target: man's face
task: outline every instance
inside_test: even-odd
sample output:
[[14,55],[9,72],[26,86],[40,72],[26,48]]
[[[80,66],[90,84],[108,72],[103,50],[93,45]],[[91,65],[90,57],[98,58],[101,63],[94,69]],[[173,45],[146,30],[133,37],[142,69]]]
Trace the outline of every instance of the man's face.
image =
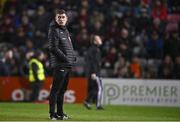
[[68,18],[67,18],[66,14],[56,14],[55,19],[55,21],[59,24],[57,25],[64,26],[65,26],[67,22]]
[[95,38],[95,42],[94,43],[99,46],[102,45],[102,40],[100,36],[96,35],[95,34],[94,40]]

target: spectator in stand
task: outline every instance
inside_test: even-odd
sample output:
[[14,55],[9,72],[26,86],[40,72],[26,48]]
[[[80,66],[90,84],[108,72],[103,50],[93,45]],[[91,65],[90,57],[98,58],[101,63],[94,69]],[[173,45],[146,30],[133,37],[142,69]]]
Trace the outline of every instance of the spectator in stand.
[[45,9],[44,6],[40,6],[37,8],[37,12],[34,18],[35,34],[35,44],[36,42],[35,46],[37,47],[41,47],[45,45],[44,44],[48,41],[44,41],[47,40],[47,35],[48,25],[50,21],[50,17],[48,13]]
[[130,0],[118,0],[118,9],[119,15],[120,13],[122,17],[126,11],[130,9],[131,4]]
[[111,69],[114,67],[114,64],[117,58],[117,49],[115,47],[111,47],[107,53],[106,56],[104,63],[105,67]]
[[34,25],[33,24],[30,20],[30,18],[26,15],[22,15],[21,20],[21,25],[20,25],[23,29],[26,34],[26,37],[32,38],[33,36],[33,31]]
[[[83,1],[82,0],[80,4],[81,8],[80,6],[81,9],[77,11],[79,11],[79,15],[77,16],[77,20],[74,21],[75,24],[74,25],[75,29],[73,30],[77,30],[75,32],[76,37],[75,35],[76,40],[78,41],[80,40],[77,40],[78,37],[79,39],[78,35],[82,32],[80,31],[85,30],[87,31],[88,27],[88,13],[87,15],[88,11],[88,7],[87,4],[88,6],[88,1],[84,0]],[[77,43],[79,42],[75,43],[75,48],[78,49],[79,49],[79,43]],[[83,4],[85,1],[85,5]]]
[[180,13],[180,9],[179,4],[180,6],[180,1],[178,0],[167,0],[167,3],[169,11],[173,14],[174,13]]
[[159,18],[156,18],[152,20],[152,23],[148,30],[147,29],[148,34],[150,34],[154,31],[157,31],[160,35],[164,36],[163,35],[165,31],[166,24],[162,22]]
[[166,21],[167,19],[168,12],[167,11],[167,7],[164,5],[163,0],[156,0],[155,3],[155,4],[152,9],[152,14],[151,12],[152,16],[153,19],[158,18],[162,21]]
[[0,33],[2,36],[2,40],[0,42],[11,43],[15,40],[12,40],[13,35],[14,37],[15,31],[14,26],[12,22],[12,18],[9,16],[7,15],[3,17],[3,20],[2,25],[0,22]]
[[94,0],[94,5],[91,6],[95,6],[92,8],[95,9],[99,12],[102,13],[106,13],[107,8],[107,4],[105,3],[108,3],[104,1],[106,0]]
[[115,40],[116,40],[120,39],[118,37],[118,30],[119,32],[118,27],[117,29],[119,22],[118,24],[118,20],[119,19],[115,18],[111,21],[111,24],[106,26],[108,26],[107,34],[107,38]]
[[129,64],[125,59],[124,57],[120,56],[116,62],[115,62],[113,75],[114,77],[123,78],[128,78],[129,76]]
[[129,67],[130,69],[130,76],[133,78],[141,78],[142,76],[142,72],[141,68],[140,61],[139,57],[135,55],[135,56],[132,57],[132,60]]
[[35,50],[35,48],[33,40],[30,38],[26,38],[25,44],[25,48],[26,52],[33,51]]
[[3,58],[5,65],[5,66],[7,69],[7,74],[10,76],[18,75],[18,67],[16,66],[16,62],[14,58],[14,54],[12,49],[8,49],[5,53],[4,60]]
[[81,28],[83,29],[79,30],[79,34],[78,32],[76,38],[78,44],[77,47],[77,48],[80,53],[79,53],[82,57],[83,53],[87,50],[85,49],[89,46],[89,42],[88,39],[89,41],[88,30],[87,32],[86,28]]
[[25,46],[26,36],[25,34],[27,34],[23,31],[25,30],[21,27],[19,27],[18,29],[17,27],[17,31],[16,34],[13,39],[13,40],[17,40],[15,41],[13,41],[12,44],[17,47],[21,46]]
[[90,29],[90,32],[94,32],[100,35],[104,35],[102,34],[105,33],[105,28],[103,26],[103,22],[98,20],[94,21],[94,22],[92,26],[92,29]]
[[163,42],[164,44],[163,40],[158,33],[159,32],[153,31],[151,36],[149,38],[146,44],[146,48],[148,56],[148,58],[161,59],[163,55]]
[[6,0],[1,0],[0,3],[0,18],[1,16],[4,8],[4,4],[6,3]]
[[142,16],[140,15],[145,12],[147,16],[148,15],[149,17],[150,13],[150,4],[149,3],[145,3],[147,2],[143,0],[139,0],[140,3],[139,4],[135,6],[135,12],[134,10],[135,14],[136,17]]
[[172,58],[168,55],[166,55],[164,59],[162,64],[160,65],[158,73],[158,77],[161,79],[172,79],[173,77],[173,72],[174,68],[173,70],[174,67]]
[[139,15],[136,20],[137,23],[135,25],[136,29],[136,33],[141,33],[139,32],[145,31],[149,29],[151,23],[150,16],[148,13],[148,10],[144,8],[143,9],[143,5],[142,8],[140,8],[139,12],[140,10]]
[[[78,18],[78,21],[80,25],[85,25],[83,26],[79,26],[82,27],[87,27],[88,17],[87,12],[87,8],[83,8],[80,10],[80,14]],[[82,23],[84,24],[81,24]]]
[[5,61],[6,60],[2,57],[4,57],[4,53],[1,52],[0,57],[0,76],[7,76],[11,73],[9,73],[9,69],[6,64]]
[[102,32],[100,33],[101,35],[104,31],[102,25],[104,21],[104,14],[101,13],[96,10],[93,10],[91,15],[89,17],[89,24],[92,28],[92,32],[94,32],[94,30],[97,32]]
[[169,38],[166,39],[165,42],[163,49],[164,49],[165,55],[169,55],[174,59],[178,54],[180,51],[180,39],[178,31],[172,31],[170,34]]
[[23,7],[22,2],[23,1],[17,0],[6,0],[6,1],[3,8],[3,13],[6,13],[4,14],[8,13],[8,11],[12,8],[16,8],[14,9],[18,12],[16,13],[20,13]]
[[7,15],[11,17],[12,21],[14,27],[18,27],[20,23],[20,18],[17,12],[17,11],[14,6],[13,7],[9,7],[11,8],[7,11],[6,15]]
[[59,8],[64,9],[65,9],[67,5],[67,1],[65,0],[52,0],[52,5],[51,3],[52,9],[61,9]]
[[157,74],[155,66],[153,64],[150,64],[146,65],[145,71],[144,74],[145,72],[144,78],[147,79],[153,79],[157,78]]
[[126,28],[122,28],[120,32],[120,36],[119,40],[115,43],[117,50],[118,48],[118,52],[120,52],[123,57],[125,57],[126,60],[129,60],[130,59],[131,51],[130,53],[131,48],[130,50],[131,45],[131,41],[130,37],[129,32]]
[[88,46],[89,42],[88,40],[89,36],[88,35],[88,30],[87,32],[86,28],[81,28],[83,29],[79,30],[79,32],[76,37],[77,42],[81,45],[79,46]]
[[20,63],[19,68],[20,76],[22,76],[28,78],[29,70],[29,66],[28,62],[30,59],[30,58],[33,54],[33,52],[25,52],[25,49],[22,47],[18,50],[22,52],[21,55],[21,65]]
[[173,75],[173,79],[180,79],[180,54],[176,56],[175,61],[174,70]]

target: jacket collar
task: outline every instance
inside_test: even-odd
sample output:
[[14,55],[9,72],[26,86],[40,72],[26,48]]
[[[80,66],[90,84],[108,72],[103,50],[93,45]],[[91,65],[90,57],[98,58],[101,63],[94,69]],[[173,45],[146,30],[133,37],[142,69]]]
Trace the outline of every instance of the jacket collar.
[[54,26],[62,29],[65,30],[67,29],[66,26],[61,26],[57,24],[55,20],[52,20],[50,24],[50,26]]

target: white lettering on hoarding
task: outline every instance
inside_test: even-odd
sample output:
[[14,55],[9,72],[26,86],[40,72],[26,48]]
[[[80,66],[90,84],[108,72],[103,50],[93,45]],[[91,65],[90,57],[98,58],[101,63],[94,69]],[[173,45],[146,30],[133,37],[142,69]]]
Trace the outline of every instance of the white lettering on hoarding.
[[13,101],[23,101],[24,99],[24,95],[23,90],[19,89],[15,89],[12,93],[12,95],[11,96]]
[[106,79],[104,80],[103,81],[104,91],[103,100],[103,104],[122,104],[141,105],[159,105],[176,106],[180,106],[180,83],[178,82],[173,81],[169,82],[161,81],[156,81],[150,82],[139,80],[125,80],[121,79],[122,81],[117,80],[119,79]]
[[[16,89],[12,92],[11,97],[13,101],[24,101],[25,99],[25,94],[23,90],[21,89]],[[67,90],[64,95],[64,101],[67,103],[75,103],[76,99],[75,92],[74,90]],[[40,90],[40,91],[39,95],[38,100],[43,101],[41,100],[46,100],[47,99],[49,95],[49,91],[44,89]]]
[[67,103],[74,103],[76,99],[75,95],[75,91],[71,90],[67,90],[64,95],[64,101]]
[[47,99],[49,95],[49,91],[44,89],[42,89],[39,94],[38,100],[43,101],[41,100],[46,100]]
[[104,103],[107,104],[105,103],[110,103],[112,99],[113,100],[118,98],[120,93],[119,94],[119,89],[117,85],[113,84],[105,84],[104,87]]

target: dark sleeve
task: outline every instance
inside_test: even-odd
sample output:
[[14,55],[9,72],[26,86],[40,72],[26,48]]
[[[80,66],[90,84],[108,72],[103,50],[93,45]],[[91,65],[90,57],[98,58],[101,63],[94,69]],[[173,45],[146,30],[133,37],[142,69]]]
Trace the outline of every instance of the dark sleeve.
[[65,61],[67,61],[67,57],[66,56],[62,51],[63,50],[59,49],[59,39],[57,30],[50,29],[48,34],[49,46],[49,51],[51,52],[59,58]]
[[98,72],[98,68],[97,63],[99,63],[99,61],[97,59],[97,52],[93,49],[90,50],[88,56],[89,54],[88,58],[89,57],[88,59],[90,64],[90,73],[97,73]]
[[159,78],[163,78],[163,71],[162,73],[163,69],[163,66],[162,65],[158,67],[158,73],[157,71],[158,77]]
[[180,72],[179,67],[178,65],[174,65],[173,74],[172,72],[173,76],[172,75],[173,79],[180,79],[180,74],[179,76]]
[[39,81],[38,76],[38,68],[37,64],[33,63],[31,65],[32,67],[33,75],[36,81]]

